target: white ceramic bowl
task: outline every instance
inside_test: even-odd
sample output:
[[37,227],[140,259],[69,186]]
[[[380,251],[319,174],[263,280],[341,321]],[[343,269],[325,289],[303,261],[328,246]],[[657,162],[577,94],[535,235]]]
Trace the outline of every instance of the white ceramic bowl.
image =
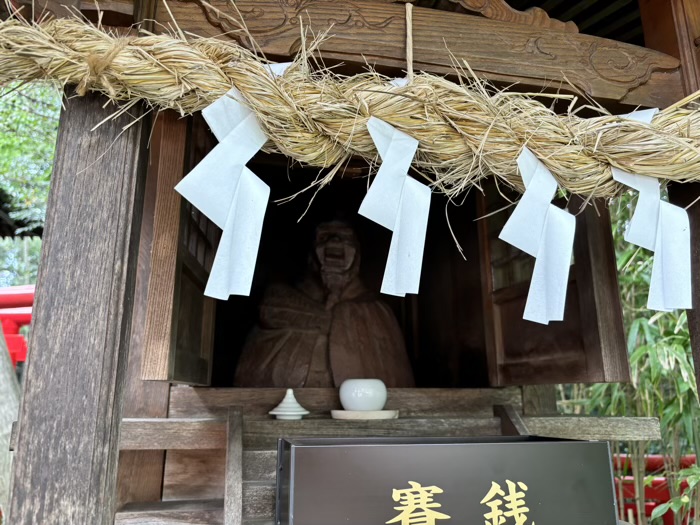
[[378,411],[383,409],[386,403],[387,397],[387,390],[385,385],[380,379],[349,379],[342,383],[339,390],[341,404],[345,410],[356,411]]

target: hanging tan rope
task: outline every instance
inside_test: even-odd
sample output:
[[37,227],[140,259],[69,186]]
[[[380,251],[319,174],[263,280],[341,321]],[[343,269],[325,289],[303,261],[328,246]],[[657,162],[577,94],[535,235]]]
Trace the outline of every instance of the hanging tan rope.
[[421,141],[413,166],[443,192],[454,197],[490,175],[519,190],[523,189],[515,161],[525,144],[551,169],[561,187],[576,195],[612,197],[622,189],[612,180],[610,165],[634,173],[679,181],[700,180],[700,112],[692,108],[691,98],[659,113],[650,126],[611,115],[585,119],[572,114],[558,115],[531,95],[496,91],[478,80],[455,83],[434,75],[416,73],[406,87],[392,86],[387,78],[373,73],[350,76],[311,71],[303,56],[279,79],[268,73],[263,60],[232,41],[162,35],[146,35],[124,39],[77,19],[59,19],[32,25],[12,19],[0,23],[0,84],[47,79],[101,93],[118,102],[141,100],[155,109],[174,109],[185,115],[201,110],[235,86],[255,112],[269,138],[266,150],[282,153],[306,165],[331,168],[352,154],[373,161],[377,154],[365,122],[373,115]]

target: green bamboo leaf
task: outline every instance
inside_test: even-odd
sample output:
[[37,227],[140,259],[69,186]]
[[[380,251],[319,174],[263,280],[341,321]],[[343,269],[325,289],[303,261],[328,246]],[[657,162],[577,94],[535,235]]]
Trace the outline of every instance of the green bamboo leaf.
[[653,509],[651,516],[651,519],[654,520],[663,517],[664,514],[670,510],[671,506],[670,502],[668,502],[659,505]]

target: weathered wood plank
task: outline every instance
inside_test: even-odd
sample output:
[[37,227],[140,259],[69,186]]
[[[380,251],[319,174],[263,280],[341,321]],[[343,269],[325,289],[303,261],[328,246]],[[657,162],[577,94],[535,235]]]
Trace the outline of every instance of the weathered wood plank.
[[660,423],[657,418],[643,418],[589,417],[555,416],[553,417],[524,417],[523,420],[531,435],[566,439],[597,440],[638,441],[649,440],[661,440]]
[[323,419],[295,421],[284,421],[249,419],[245,420],[244,444],[245,448],[264,449],[276,448],[278,437],[296,438],[301,437],[457,437],[500,435],[500,421],[496,418],[473,418],[469,417],[455,418],[436,418],[411,418],[392,420],[362,421],[350,421]]
[[[151,254],[153,243],[153,228],[158,175],[168,164],[167,156],[172,152],[172,145],[181,142],[185,134],[185,129],[178,120],[179,116],[173,111],[166,111],[159,114],[155,121],[150,146],[138,258],[130,350],[126,374],[122,417],[130,418],[145,417],[164,417],[168,416],[169,384],[162,382],[141,381],[141,369],[145,351],[145,336],[148,286],[151,268]],[[119,456],[117,490],[118,507],[128,502],[160,500],[165,455],[163,451],[122,451]]]
[[[122,390],[128,350],[143,192],[149,119],[145,118],[126,129],[140,108],[116,120],[107,119],[113,111],[99,95],[67,99],[61,118],[46,223],[30,340],[15,465],[11,521],[17,525],[84,523],[95,525],[111,525],[114,517],[117,452]],[[97,132],[91,129],[104,120]]]
[[[505,388],[503,389],[389,389],[386,409],[400,409],[400,417],[441,416],[454,416],[493,417],[492,406],[498,404],[509,404],[518,407],[521,403],[521,393],[519,388]],[[225,417],[230,407],[238,407],[246,415],[265,415],[277,405],[284,396],[285,389],[266,388],[262,389],[227,388],[194,388],[186,386],[173,386],[171,390],[169,413],[171,417]],[[341,408],[337,389],[307,388],[295,390],[295,395],[299,403],[314,414],[329,415],[330,410]]]
[[153,222],[153,236],[151,260],[151,270],[148,285],[145,330],[145,350],[142,360],[142,380],[169,380],[172,374],[170,357],[176,335],[174,328],[175,305],[174,298],[177,276],[176,272],[180,229],[176,225],[180,225],[180,216],[181,196],[172,189],[184,175],[187,120],[178,118],[173,112],[162,115],[167,124],[162,131],[164,135],[158,145],[158,156],[153,159],[158,163],[151,168],[157,171],[157,185],[155,207]]
[[[409,418],[393,420],[358,421],[345,421],[326,419],[310,419],[298,421],[281,421],[270,419],[244,418],[243,444],[245,448],[262,449],[275,449],[278,437],[391,437],[417,437],[440,436],[449,437],[491,435],[499,435],[501,422],[496,418],[474,418],[470,417],[450,418]],[[224,449],[226,445],[226,424],[224,419],[210,418],[195,419],[179,418],[153,418],[149,419],[123,419],[120,446],[121,450],[183,450]]]
[[[173,524],[182,525],[186,524],[205,525],[225,525],[224,516],[224,501],[220,499],[206,499],[202,500],[148,502],[127,504],[115,516],[115,525],[169,525]],[[243,525],[265,525],[274,520],[275,510],[275,483],[243,483]]]
[[124,418],[122,422],[121,436],[119,445],[121,450],[183,450],[226,449],[226,423],[224,419],[210,418],[195,419],[173,418]]
[[131,503],[125,506],[116,513],[114,525],[180,525],[184,524],[197,525],[223,525],[223,499],[209,500],[179,501],[139,503]]
[[[454,73],[452,57],[467,60],[477,76],[508,83],[517,82],[529,87],[566,88],[569,82],[593,98],[647,106],[665,106],[681,98],[679,62],[675,58],[643,48],[582,34],[575,34],[433,9],[415,8],[413,12],[413,52],[415,69],[442,74]],[[403,5],[363,0],[341,3],[317,0],[310,2],[279,2],[275,0],[238,0],[236,5],[257,45],[268,55],[287,57],[300,49],[300,23],[314,34],[325,33],[331,25],[330,37],[321,44],[320,49],[325,59],[363,67],[368,62],[376,67],[405,69],[405,11]],[[181,29],[205,36],[242,35],[236,13],[225,0],[214,0],[206,3],[179,1],[167,4]],[[170,13],[159,6],[156,18],[166,29],[171,23]]]
[[[178,450],[173,450],[167,452],[167,459],[163,479],[163,499],[199,499],[224,498],[225,472],[225,452],[221,450],[198,450],[194,451]],[[275,450],[258,451],[246,450],[243,454],[243,481],[261,481],[274,482],[276,478],[277,454]]]
[[241,525],[242,521],[243,497],[242,491],[243,479],[243,419],[241,413],[237,411],[230,411],[227,423],[227,435],[226,458],[224,504],[224,525]]

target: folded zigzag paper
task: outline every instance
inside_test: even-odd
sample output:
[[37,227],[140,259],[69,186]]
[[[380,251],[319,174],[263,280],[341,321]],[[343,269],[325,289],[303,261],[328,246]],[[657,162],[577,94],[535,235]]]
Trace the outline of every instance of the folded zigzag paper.
[[431,196],[430,188],[410,177],[408,171],[418,146],[418,141],[379,119],[371,117],[368,122],[368,129],[382,160],[382,164],[359,209],[360,214],[387,228],[393,232],[381,289],[382,293],[404,297],[406,293],[418,293]]
[[[630,243],[650,250],[655,253],[654,258],[647,307],[654,310],[669,311],[675,309],[692,307],[691,284],[690,229],[686,210],[661,200],[660,184],[657,178],[634,174],[612,167],[613,179],[639,192],[637,203],[624,237]],[[649,124],[659,109],[649,109],[631,113],[623,117]]]
[[563,320],[568,280],[574,241],[576,221],[574,216],[550,203],[557,190],[557,183],[550,171],[528,148],[524,147],[517,162],[526,190],[511,216],[500,233],[499,238],[529,254],[536,257],[535,264],[523,317],[524,319],[543,324]]
[[[204,295],[224,300],[231,295],[249,295],[255,268],[264,218],[270,191],[268,186],[246,167],[247,162],[262,148],[267,139],[255,115],[244,103],[243,96],[234,87],[227,93],[201,112],[220,143],[174,188],[223,230]],[[268,65],[269,75],[281,76],[291,63]]]

